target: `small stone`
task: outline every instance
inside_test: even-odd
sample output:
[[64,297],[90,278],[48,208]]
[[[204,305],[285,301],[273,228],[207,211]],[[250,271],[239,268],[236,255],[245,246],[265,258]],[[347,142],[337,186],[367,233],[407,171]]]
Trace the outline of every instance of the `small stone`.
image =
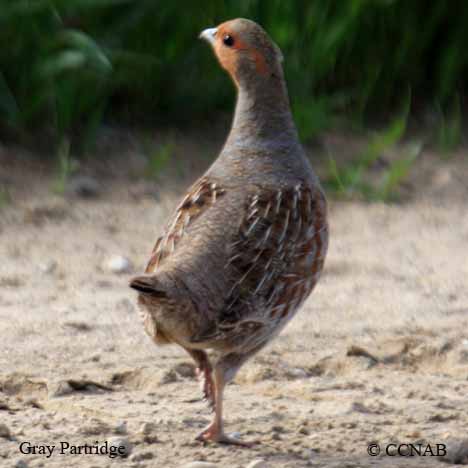
[[69,180],[66,189],[66,193],[69,195],[73,195],[82,198],[88,198],[86,199],[96,198],[100,195],[101,191],[101,187],[97,180],[92,177],[86,176],[76,176]]
[[303,369],[299,368],[291,368],[286,371],[286,377],[290,380],[307,378],[308,376],[307,372]]
[[341,425],[341,427],[348,429],[353,429],[357,427],[357,423],[355,422],[343,422]]
[[369,407],[362,403],[357,401],[356,401],[352,403],[351,407],[351,411],[365,414],[372,413],[372,412]]
[[12,411],[12,409],[7,401],[8,400],[0,400],[0,410],[8,411]]
[[268,468],[268,466],[264,459],[255,459],[246,466],[246,468]]
[[58,264],[55,260],[46,260],[38,265],[38,268],[40,272],[44,274],[49,275],[55,272],[57,268]]
[[14,465],[14,468],[28,468],[28,465],[26,461],[21,459],[20,459],[16,461]]
[[6,424],[2,423],[0,423],[0,438],[11,440],[11,434],[10,430]]
[[108,259],[105,265],[105,269],[113,273],[118,274],[122,274],[129,273],[134,269],[131,262],[128,258],[119,255],[115,255]]
[[239,439],[240,441],[241,437],[241,433],[239,432],[232,432],[231,431],[230,436],[235,439]]
[[123,421],[122,420],[114,429],[114,433],[122,435],[126,435],[128,433],[127,428],[127,422]]
[[156,430],[157,425],[151,422],[144,422],[140,427],[139,432],[144,435],[146,435],[153,434]]
[[160,384],[166,384],[173,383],[179,380],[179,379],[176,372],[172,369],[163,372],[161,377],[159,381]]
[[48,397],[51,398],[55,398],[65,396],[73,393],[75,391],[67,381],[58,381],[60,382],[55,382],[48,385]]
[[195,371],[195,367],[193,364],[184,362],[178,364],[174,366],[173,370],[182,377],[187,378],[194,378],[196,375]]
[[143,442],[150,445],[153,444],[159,443],[160,441],[157,435],[153,435],[149,434],[151,435],[145,435],[143,438]]
[[133,448],[130,442],[127,438],[119,437],[115,437],[108,439],[109,448],[110,447],[116,447],[117,452],[120,457],[124,458],[128,457],[131,453]]

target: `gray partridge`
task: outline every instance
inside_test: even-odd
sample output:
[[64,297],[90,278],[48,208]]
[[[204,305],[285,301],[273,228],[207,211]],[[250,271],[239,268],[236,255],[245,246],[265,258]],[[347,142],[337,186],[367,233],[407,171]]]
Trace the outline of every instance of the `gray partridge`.
[[225,434],[223,426],[222,405],[224,387],[245,362],[279,334],[314,288],[322,271],[328,243],[327,209],[324,194],[300,143],[291,114],[287,91],[283,75],[281,51],[257,23],[245,19],[236,19],[203,31],[200,36],[211,44],[221,65],[233,79],[238,91],[234,118],[228,138],[219,156],[208,170],[187,192],[155,246],[144,275],[131,280],[130,286],[139,292],[139,304],[144,316],[145,329],[157,344],[176,343],[187,351],[195,361],[203,381],[205,395],[214,407],[214,420],[199,436],[197,440],[250,445]]

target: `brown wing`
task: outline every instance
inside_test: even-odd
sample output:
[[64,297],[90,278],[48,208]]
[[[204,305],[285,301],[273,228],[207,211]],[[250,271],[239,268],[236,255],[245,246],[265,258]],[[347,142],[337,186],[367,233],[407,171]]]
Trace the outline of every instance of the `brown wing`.
[[153,249],[151,257],[145,271],[147,273],[154,273],[167,257],[169,257],[175,250],[180,240],[183,236],[189,226],[198,218],[226,192],[215,183],[205,177],[200,179],[193,185],[177,208],[173,217],[167,226],[163,235],[157,239],[156,243]]
[[251,197],[246,208],[246,213],[239,230],[238,239],[231,246],[231,256],[225,272],[232,278],[232,287],[227,296],[226,305],[219,317],[216,328],[209,336],[197,337],[197,341],[207,339],[220,339],[236,335],[262,335],[261,328],[270,329],[294,312],[310,293],[317,281],[322,269],[327,248],[328,230],[326,215],[326,202],[323,194],[319,188],[312,188],[300,183],[296,187],[262,192]]

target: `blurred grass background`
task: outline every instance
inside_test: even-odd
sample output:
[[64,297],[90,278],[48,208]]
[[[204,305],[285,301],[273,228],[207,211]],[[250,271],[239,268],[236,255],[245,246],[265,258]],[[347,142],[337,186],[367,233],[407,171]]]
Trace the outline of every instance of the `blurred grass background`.
[[[324,130],[343,124],[356,128],[372,127],[383,122],[386,126],[379,141],[394,143],[393,135],[401,137],[409,117],[428,114],[434,130],[432,138],[448,151],[459,143],[468,65],[468,3],[462,0],[407,1],[403,0],[290,0],[206,0],[202,2],[141,0],[0,0],[0,125],[0,138],[27,144],[45,143],[46,147],[63,154],[64,140],[77,152],[91,144],[102,123],[148,126],[194,125],[212,120],[214,115],[232,109],[234,91],[226,75],[215,66],[212,52],[196,38],[201,30],[233,17],[248,17],[262,24],[284,51],[286,74],[296,121],[303,139],[308,140]],[[336,167],[336,184],[349,186],[349,174],[341,175]],[[367,165],[375,152],[371,146],[358,163]],[[401,123],[402,105],[406,109]],[[355,185],[358,174],[350,181]]]

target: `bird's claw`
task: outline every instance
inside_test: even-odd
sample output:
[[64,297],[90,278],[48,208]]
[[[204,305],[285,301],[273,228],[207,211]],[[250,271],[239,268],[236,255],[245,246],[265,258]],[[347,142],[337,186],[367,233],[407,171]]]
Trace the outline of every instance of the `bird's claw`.
[[251,447],[257,443],[254,441],[250,442],[244,441],[232,436],[228,436],[224,431],[218,429],[216,426],[211,425],[206,428],[197,436],[195,440],[203,442],[213,442],[223,444],[227,444],[240,446],[247,447]]

